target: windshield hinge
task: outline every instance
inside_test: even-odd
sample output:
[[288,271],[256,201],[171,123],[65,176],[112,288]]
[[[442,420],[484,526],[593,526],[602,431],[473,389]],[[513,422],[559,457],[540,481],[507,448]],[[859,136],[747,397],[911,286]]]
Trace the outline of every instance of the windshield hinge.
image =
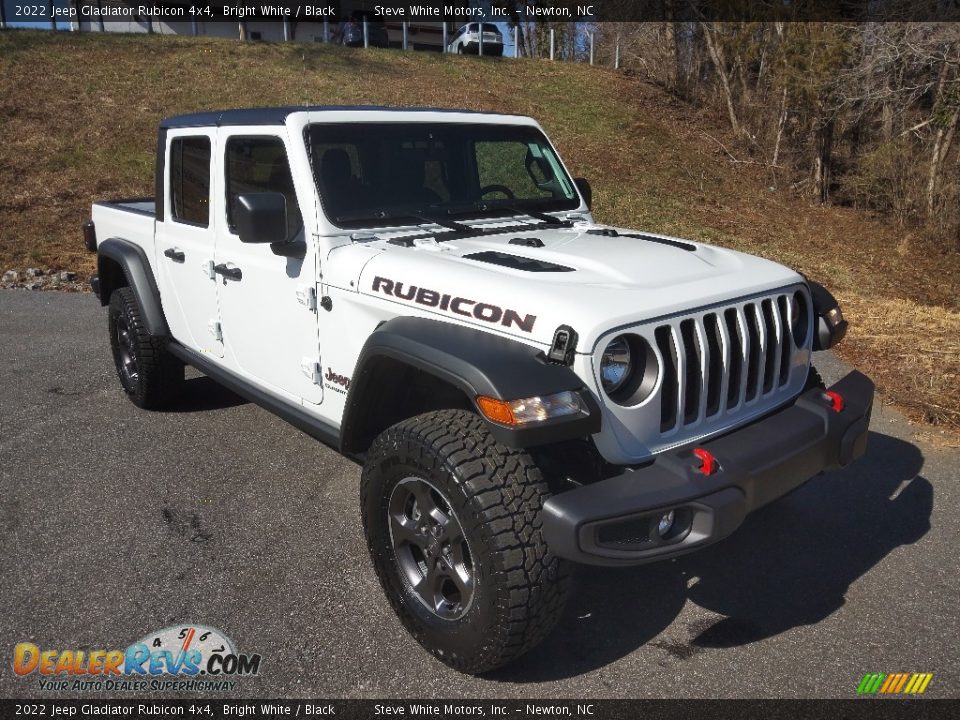
[[572,365],[573,363],[578,337],[577,333],[569,325],[561,325],[556,330],[554,334],[550,349],[547,354],[547,358],[550,362],[567,365]]
[[362,242],[362,243],[378,241],[382,238],[372,233],[355,232],[350,235],[351,241],[356,242]]

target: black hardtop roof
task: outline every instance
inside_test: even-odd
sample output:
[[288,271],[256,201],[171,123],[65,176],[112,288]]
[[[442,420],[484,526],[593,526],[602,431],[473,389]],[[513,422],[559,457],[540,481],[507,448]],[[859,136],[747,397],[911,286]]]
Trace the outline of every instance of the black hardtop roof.
[[395,107],[364,105],[360,106],[340,105],[328,105],[326,106],[294,106],[233,109],[178,115],[163,119],[160,124],[160,129],[232,125],[276,125],[283,124],[289,115],[296,112],[353,111],[435,112],[462,113],[481,115],[512,115],[512,113],[496,113],[459,109],[423,107]]

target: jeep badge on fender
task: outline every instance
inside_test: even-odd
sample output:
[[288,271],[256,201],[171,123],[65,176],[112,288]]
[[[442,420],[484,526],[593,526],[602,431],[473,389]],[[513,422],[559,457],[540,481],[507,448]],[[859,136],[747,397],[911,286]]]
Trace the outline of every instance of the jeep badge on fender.
[[449,110],[302,107],[208,112],[169,118],[159,125],[155,197],[95,203],[84,243],[99,256],[93,287],[109,315],[109,339],[121,388],[140,408],[162,408],[183,390],[185,365],[192,366],[362,464],[360,506],[371,564],[400,621],[425,649],[457,670],[476,674],[504,665],[539,644],[562,616],[573,564],[630,565],[669,559],[709,545],[732,533],[749,513],[795,489],[819,472],[844,466],[864,454],[875,388],[855,370],[828,389],[811,364],[812,354],[841,340],[848,324],[830,291],[775,262],[704,244],[594,223],[589,182],[571,176],[537,121],[527,117]]

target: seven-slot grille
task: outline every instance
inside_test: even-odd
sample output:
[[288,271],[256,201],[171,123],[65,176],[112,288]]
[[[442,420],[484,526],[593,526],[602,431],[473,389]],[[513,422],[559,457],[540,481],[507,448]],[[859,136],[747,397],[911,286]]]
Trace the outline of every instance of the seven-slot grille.
[[[654,338],[663,360],[661,393],[661,433],[670,434],[680,429],[729,414],[772,394],[790,382],[791,357],[796,348],[791,327],[791,308],[794,290],[674,319],[655,328]],[[798,314],[805,323],[810,316],[808,311]],[[802,293],[803,303],[807,303],[806,295]],[[803,332],[801,337],[805,338],[810,332]]]

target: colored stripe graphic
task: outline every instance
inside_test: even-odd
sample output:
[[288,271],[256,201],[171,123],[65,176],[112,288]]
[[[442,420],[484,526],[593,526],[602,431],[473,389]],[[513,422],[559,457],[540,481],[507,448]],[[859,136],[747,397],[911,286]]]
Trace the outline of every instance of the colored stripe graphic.
[[880,685],[886,677],[886,675],[882,673],[867,673],[864,677],[857,691],[860,694],[875,694],[879,689]]
[[933,677],[933,673],[866,673],[857,687],[857,694],[923,694]]

